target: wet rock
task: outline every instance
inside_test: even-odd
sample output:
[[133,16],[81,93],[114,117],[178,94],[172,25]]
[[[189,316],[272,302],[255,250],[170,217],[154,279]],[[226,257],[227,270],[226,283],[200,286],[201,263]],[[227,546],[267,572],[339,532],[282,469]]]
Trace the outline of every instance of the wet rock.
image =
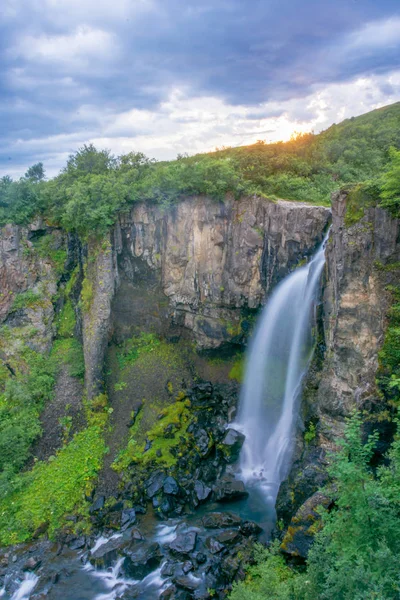
[[210,439],[207,433],[204,429],[197,429],[194,434],[196,449],[200,455],[204,458],[208,456],[211,450],[212,445],[210,443]]
[[222,528],[226,528],[234,526],[239,526],[242,522],[240,517],[234,513],[230,512],[214,512],[207,515],[203,517],[202,522],[204,527],[209,529]]
[[216,540],[220,543],[224,545],[230,545],[236,543],[240,540],[241,536],[238,530],[236,530],[230,529],[232,530],[227,530],[223,531],[215,536]]
[[81,536],[77,538],[69,543],[69,547],[73,550],[78,550],[84,548],[86,544],[86,538],[83,536]]
[[213,385],[209,382],[195,385],[190,389],[189,397],[193,406],[200,404],[201,405],[206,402],[212,398],[213,392]]
[[105,569],[113,565],[118,556],[119,551],[121,547],[126,543],[122,536],[115,538],[111,538],[103,544],[93,552],[91,551],[89,558],[90,563],[99,568],[103,568]]
[[161,569],[161,576],[164,577],[172,577],[175,571],[177,565],[177,561],[166,561],[163,565]]
[[165,478],[165,474],[159,471],[155,471],[151,476],[145,483],[145,487],[147,498],[152,499],[163,487]]
[[127,508],[122,511],[121,516],[121,529],[124,530],[128,528],[133,525],[136,521],[136,512],[134,508]]
[[221,574],[224,580],[230,582],[234,579],[240,567],[240,559],[236,556],[233,557],[229,556],[221,563]]
[[171,542],[169,546],[170,550],[173,554],[180,555],[189,555],[195,548],[197,536],[197,532],[190,532],[178,535],[175,540]]
[[173,495],[177,495],[179,492],[179,486],[177,482],[173,477],[169,476],[164,480],[163,486],[163,490],[165,494]]
[[220,444],[220,447],[224,455],[224,459],[229,463],[234,463],[239,457],[240,451],[243,445],[245,438],[243,434],[233,429],[228,429],[223,439]]
[[159,595],[160,600],[172,600],[176,598],[176,593],[177,589],[175,585],[171,585],[161,592],[160,597]]
[[201,565],[207,562],[207,557],[205,553],[203,552],[197,552],[193,554],[193,558],[194,558],[198,565]]
[[190,561],[185,561],[182,566],[182,570],[185,575],[194,569],[194,566],[192,562]]
[[263,531],[261,527],[256,523],[252,521],[245,521],[240,525],[239,529],[241,533],[247,537],[252,536],[257,536]]
[[141,533],[137,528],[133,528],[131,531],[131,539],[136,540],[144,540],[144,536]]
[[234,479],[228,476],[224,476],[214,487],[215,498],[219,502],[225,502],[239,499],[247,497],[248,493],[245,489],[244,483],[242,481]]
[[193,576],[177,576],[174,581],[177,585],[185,590],[192,592],[197,589],[200,585],[201,581],[201,579]]
[[23,570],[26,571],[33,571],[39,568],[42,563],[42,562],[39,558],[32,556],[33,557],[29,557],[25,564],[24,563]]
[[193,502],[196,506],[208,500],[213,490],[201,481],[197,480],[194,485],[193,492]]
[[291,556],[306,559],[315,535],[321,527],[321,516],[317,511],[320,506],[327,508],[332,504],[332,500],[321,492],[317,492],[303,504],[292,519],[281,545],[281,550]]
[[206,546],[211,553],[212,554],[216,554],[220,552],[224,549],[224,545],[222,544],[213,537],[212,536],[206,539]]
[[105,502],[105,497],[103,496],[99,496],[93,503],[90,508],[89,511],[90,514],[94,514],[94,513],[98,512],[104,508]]
[[143,543],[138,548],[137,544],[129,548],[125,548],[123,553],[125,557],[122,568],[125,574],[126,575],[134,579],[142,579],[145,577],[159,566],[162,558],[160,548],[158,543],[153,543],[149,544]]

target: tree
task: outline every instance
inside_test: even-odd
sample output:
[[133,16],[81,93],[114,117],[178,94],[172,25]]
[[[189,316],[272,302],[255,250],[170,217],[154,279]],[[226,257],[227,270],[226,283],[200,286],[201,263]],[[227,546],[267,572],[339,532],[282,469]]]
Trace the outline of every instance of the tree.
[[400,207],[400,150],[396,150],[393,146],[389,149],[390,163],[390,168],[383,176],[383,182],[381,194],[382,201],[381,206],[389,209],[397,214]]
[[75,154],[70,155],[63,173],[68,176],[69,179],[76,179],[88,175],[99,175],[104,174],[112,170],[116,167],[116,159],[107,149],[101,150],[97,150],[93,144],[85,145],[79,149]]
[[39,162],[28,168],[26,172],[24,177],[30,181],[34,183],[37,183],[45,179],[45,171],[42,162]]

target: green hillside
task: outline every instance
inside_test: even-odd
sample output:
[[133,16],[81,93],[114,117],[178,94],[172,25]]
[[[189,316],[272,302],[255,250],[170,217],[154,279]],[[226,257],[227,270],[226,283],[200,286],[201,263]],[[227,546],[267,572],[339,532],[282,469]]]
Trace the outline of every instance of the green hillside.
[[247,147],[228,148],[211,153],[180,157],[171,162],[156,162],[139,153],[132,152],[116,158],[106,150],[99,151],[91,145],[82,148],[69,158],[66,166],[58,176],[45,182],[41,162],[31,167],[23,178],[15,182],[4,176],[0,181],[0,225],[8,222],[25,223],[40,213],[53,223],[85,236],[92,233],[101,233],[115,222],[118,212],[126,210],[136,201],[149,200],[168,206],[186,195],[205,194],[217,199],[223,199],[227,192],[236,196],[255,194],[271,198],[275,197],[329,205],[331,192],[349,184],[372,181],[379,196],[380,178],[390,167],[395,156],[391,147],[400,149],[400,102],[336,124],[318,135],[310,134],[299,135],[290,141],[267,144],[262,141]]

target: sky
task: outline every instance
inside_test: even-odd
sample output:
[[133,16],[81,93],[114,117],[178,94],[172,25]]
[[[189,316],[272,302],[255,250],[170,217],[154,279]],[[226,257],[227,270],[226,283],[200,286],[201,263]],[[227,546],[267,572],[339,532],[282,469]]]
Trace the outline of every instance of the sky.
[[107,148],[117,155],[137,150],[159,160],[175,158],[177,154],[209,151],[218,147],[251,144],[261,139],[267,141],[287,140],[295,132],[320,131],[342,120],[400,100],[400,0],[0,0],[0,175],[21,176],[31,164],[43,161],[48,177],[57,174],[71,154],[84,144],[92,142],[99,148]]

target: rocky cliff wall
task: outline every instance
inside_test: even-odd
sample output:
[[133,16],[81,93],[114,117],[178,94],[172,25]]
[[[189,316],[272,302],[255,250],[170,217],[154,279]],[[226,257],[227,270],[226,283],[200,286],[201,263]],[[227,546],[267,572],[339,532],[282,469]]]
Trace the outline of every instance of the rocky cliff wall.
[[274,202],[259,198],[243,198],[238,201],[231,199],[219,203],[205,197],[195,197],[184,200],[167,211],[147,203],[135,206],[130,214],[121,221],[121,238],[122,258],[119,265],[128,280],[134,281],[140,270],[131,259],[144,261],[150,270],[159,273],[157,278],[163,293],[169,300],[172,323],[190,331],[199,348],[219,347],[224,342],[241,342],[246,332],[246,324],[242,321],[246,311],[257,308],[262,304],[275,284],[312,252],[321,241],[330,217],[330,209],[294,202],[280,201]]
[[375,380],[378,363],[378,351],[382,345],[386,326],[386,318],[391,299],[387,287],[397,275],[388,267],[400,261],[400,233],[399,220],[392,218],[388,212],[376,206],[367,207],[359,221],[351,226],[346,226],[346,212],[349,208],[348,193],[338,193],[333,196],[332,211],[332,228],[326,252],[326,284],[323,297],[324,313],[324,326],[326,346],[322,375],[316,400],[321,421],[321,436],[331,439],[337,434],[344,417],[349,415],[351,411],[378,402]]
[[[330,209],[294,202],[280,201],[274,202],[259,198],[228,199],[224,202],[217,202],[205,197],[191,197],[168,209],[149,203],[136,205],[103,240],[89,241],[85,251],[75,249],[74,262],[84,273],[80,303],[74,302],[82,332],[86,372],[86,389],[89,397],[101,391],[104,352],[112,330],[125,336],[133,332],[153,330],[159,333],[178,336],[185,334],[195,341],[198,348],[216,348],[225,343],[242,343],[248,332],[248,315],[263,303],[275,284],[313,252],[322,238],[330,217]],[[0,320],[13,326],[22,319],[27,320],[38,329],[43,349],[48,348],[54,333],[53,321],[57,307],[57,284],[70,277],[63,273],[63,263],[55,265],[54,254],[59,249],[67,255],[68,239],[60,230],[50,229],[39,223],[27,228],[9,226],[2,229],[0,236],[0,279],[2,286],[0,301]],[[18,312],[13,308],[14,298],[24,292],[35,293],[40,289],[37,303],[31,295]],[[46,237],[46,244],[38,243]]]
[[[39,351],[45,351],[50,348],[53,335],[54,308],[52,302],[52,297],[56,294],[58,277],[54,264],[50,257],[38,251],[37,243],[46,232],[46,227],[39,221],[26,228],[14,225],[7,225],[0,230],[0,324],[6,325],[16,331],[23,329],[28,333],[31,347]],[[49,246],[56,251],[66,246],[66,237],[60,230],[52,230],[48,232]],[[13,350],[2,343],[2,350],[6,355]]]

